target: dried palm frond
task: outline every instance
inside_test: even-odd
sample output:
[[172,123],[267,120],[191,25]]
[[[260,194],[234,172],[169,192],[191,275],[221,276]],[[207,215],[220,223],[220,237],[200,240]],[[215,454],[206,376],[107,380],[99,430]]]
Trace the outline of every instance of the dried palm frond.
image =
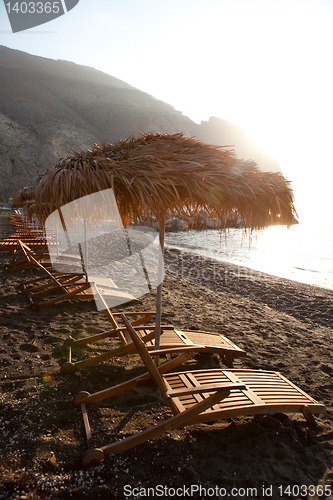
[[40,205],[44,207],[39,216],[45,218],[45,207],[47,203],[49,213],[74,200],[101,190],[113,188],[122,220],[126,223],[133,218],[154,217],[159,221],[164,219],[167,212],[187,218],[190,210],[197,212],[202,209],[224,221],[227,214],[236,210],[246,226],[251,229],[259,229],[275,222],[291,225],[295,222],[295,212],[290,184],[281,173],[262,172],[253,161],[238,160],[232,151],[216,146],[208,145],[191,138],[185,138],[183,134],[165,135],[150,133],[118,142],[114,145],[95,144],[92,149],[84,152],[73,152],[73,156],[61,159],[42,176],[36,187],[36,211]]
[[23,208],[26,204],[35,200],[34,186],[28,186],[30,187],[25,187],[19,190],[14,196],[12,202],[12,208]]

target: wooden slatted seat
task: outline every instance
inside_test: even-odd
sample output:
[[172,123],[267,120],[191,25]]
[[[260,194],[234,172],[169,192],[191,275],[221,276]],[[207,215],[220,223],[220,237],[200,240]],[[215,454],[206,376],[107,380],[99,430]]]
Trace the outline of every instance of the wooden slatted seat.
[[[26,259],[25,255],[18,255],[9,263],[4,265],[3,271],[6,272],[16,271],[19,270],[34,267],[34,263]],[[34,257],[46,268],[52,267],[47,248],[41,248],[34,251]]]
[[[95,300],[95,295],[93,289],[94,282],[85,280],[87,279],[78,275],[67,275],[67,277],[60,277],[60,279],[54,276],[53,284],[48,284],[42,287],[39,286],[34,289],[25,289],[31,308],[35,309],[59,303],[68,300]],[[110,298],[117,305],[126,302],[139,302],[134,296],[118,289],[111,279],[107,285],[104,279],[102,285],[98,288],[106,299]],[[43,297],[47,298],[40,300]],[[53,295],[59,295],[56,297]]]
[[[42,237],[43,231],[41,228],[36,228],[36,225],[31,226],[26,223],[22,222],[22,220],[19,216],[15,214],[11,214],[9,217],[9,221],[15,226],[15,232],[11,235],[7,237],[4,241],[0,242],[0,249],[3,248],[8,250],[10,254],[14,254],[20,247],[20,241],[24,241],[25,243],[30,245],[31,248],[36,249],[47,249],[47,240],[43,235]],[[53,246],[56,242],[48,242]]]
[[[88,466],[94,460],[101,461],[107,454],[116,454],[129,449],[175,428],[195,423],[213,421],[232,417],[280,412],[292,412],[303,413],[309,425],[315,425],[313,413],[321,413],[325,412],[325,407],[277,372],[254,370],[224,370],[220,369],[188,371],[173,373],[168,373],[171,366],[162,365],[157,368],[151,358],[151,354],[160,354],[163,350],[155,351],[150,353],[126,318],[122,318],[147,370],[146,374],[114,387],[92,394],[80,392],[74,400],[74,405],[81,406],[88,445],[92,436],[87,411],[87,405],[98,402],[129,389],[154,382],[159,388],[163,397],[175,415],[144,431],[100,448],[91,449],[84,456],[83,465]],[[177,359],[173,363],[172,367],[177,365]],[[179,351],[186,348],[175,348]],[[190,350],[186,355],[190,357]],[[187,349],[191,350],[191,345]]]
[[[10,254],[14,254],[16,250],[20,248],[19,240],[18,239],[14,239],[12,240],[5,240],[1,242],[0,243],[0,248],[4,248],[7,249]],[[54,246],[56,244],[52,242],[45,243],[47,242],[43,240],[37,240],[36,238],[28,241],[29,245],[30,248],[36,250],[43,249],[47,250],[48,249],[48,245],[50,245]]]
[[[307,406],[314,413],[320,413],[324,412],[324,407],[278,372],[251,370],[218,370],[199,370],[188,374],[180,373],[164,375],[164,382],[171,389],[187,387],[197,387],[203,384],[211,384],[225,382],[243,384],[247,387],[244,391],[232,390],[227,398],[191,421],[191,423],[210,421],[212,416],[216,419],[225,419],[233,417],[259,414],[264,413],[290,412],[303,413],[303,407]],[[203,398],[200,394],[190,397],[181,396],[172,400],[178,411],[184,411],[198,402]]]
[[[49,269],[53,267],[53,262],[50,258],[47,246],[40,248],[34,248],[25,241],[19,240],[18,243],[19,245],[17,249],[21,251],[21,255],[19,255],[10,263],[4,266],[4,271],[8,272],[31,267],[37,267],[35,261],[36,260],[45,268]],[[62,269],[63,273],[72,274],[74,269],[78,272],[74,273],[83,275],[82,270],[82,264],[76,256],[67,255],[65,256],[60,256],[56,261],[58,268]],[[34,281],[36,282],[41,281],[44,277],[40,277]],[[27,280],[25,284],[33,283],[33,280]],[[35,260],[29,258],[33,256]],[[58,273],[52,273],[55,275]]]
[[[104,300],[105,312],[114,328],[105,332],[84,338],[76,339],[71,338],[66,339],[65,343],[69,348],[69,353],[68,362],[64,363],[61,368],[61,373],[66,374],[71,373],[78,369],[84,369],[112,358],[124,355],[136,353],[136,349],[126,327],[119,324],[117,319],[122,317],[124,313],[112,313]],[[170,325],[162,325],[160,331],[161,335],[160,344],[162,349],[168,348],[185,347],[187,346],[196,348],[198,352],[209,354],[215,353],[219,355],[226,366],[232,367],[235,358],[245,356],[246,352],[240,348],[226,337],[221,334],[177,329]],[[155,326],[143,326],[151,320],[155,313],[150,311],[136,312],[130,312],[125,313],[126,318],[135,317],[131,324],[134,327],[137,334],[145,343],[148,350],[154,350],[155,346],[155,336],[154,334]],[[72,348],[78,346],[91,345],[112,337],[119,337],[122,346],[114,348],[104,353],[79,361],[73,361],[72,356]],[[99,300],[103,301],[102,295]]]

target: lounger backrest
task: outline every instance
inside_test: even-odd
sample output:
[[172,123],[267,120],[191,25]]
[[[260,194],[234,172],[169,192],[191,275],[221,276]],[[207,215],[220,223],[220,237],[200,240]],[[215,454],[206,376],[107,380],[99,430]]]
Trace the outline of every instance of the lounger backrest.
[[45,267],[33,257],[31,249],[25,244],[20,240],[18,240],[21,247],[28,259],[33,261],[38,268],[43,272],[60,288],[66,293],[67,292],[66,288],[62,286],[62,285]]
[[[119,327],[119,325],[116,319],[111,312],[109,307],[104,299],[103,295],[99,290],[97,283],[94,283],[95,290],[98,296],[104,307],[105,312],[111,323],[114,329],[117,330]],[[125,342],[123,342],[123,337],[119,337],[122,342],[126,344],[126,340]]]
[[138,336],[126,317],[122,314],[122,319],[131,337],[133,342],[136,347],[138,352],[144,363],[148,372],[155,381],[158,386],[163,394],[166,394],[167,388],[164,381],[156,367],[144,343]]

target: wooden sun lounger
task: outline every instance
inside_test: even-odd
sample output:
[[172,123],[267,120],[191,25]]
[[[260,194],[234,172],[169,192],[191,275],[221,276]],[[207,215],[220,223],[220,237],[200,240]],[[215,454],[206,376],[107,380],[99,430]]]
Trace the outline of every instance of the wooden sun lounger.
[[106,298],[111,297],[113,301],[118,301],[118,305],[127,302],[137,301],[137,299],[129,293],[119,290],[111,279],[96,277],[87,281],[82,273],[65,275],[60,273],[53,274],[47,269],[28,252],[24,243],[20,241],[20,245],[27,257],[29,261],[33,262],[43,273],[43,277],[48,283],[31,288],[28,287],[30,280],[21,282],[25,287],[25,292],[30,303],[30,307],[34,309],[47,306],[69,300],[95,300],[95,294],[92,288],[97,281],[99,291],[102,297]]
[[46,244],[47,242],[45,237],[42,237],[43,232],[42,228],[39,228],[34,225],[29,227],[27,223],[22,222],[21,218],[12,214],[13,215],[9,217],[9,221],[15,226],[15,232],[9,236],[1,243],[0,248],[8,248],[10,253],[14,253],[18,246],[17,244],[18,240],[25,241],[26,243],[36,245],[37,243],[42,244],[40,243]]
[[175,373],[169,373],[171,369],[175,367],[180,359],[191,356],[190,350],[178,358],[157,368],[152,360],[151,355],[126,318],[124,316],[123,320],[142,359],[147,370],[146,374],[110,388],[91,394],[84,392],[79,393],[74,400],[75,405],[81,407],[88,446],[92,435],[87,412],[87,405],[99,402],[133,388],[153,383],[158,386],[164,399],[171,409],[173,416],[139,433],[99,448],[90,449],[84,456],[83,465],[88,466],[95,461],[100,462],[107,454],[117,454],[143,443],[173,429],[196,423],[214,421],[233,417],[282,412],[291,413],[302,413],[310,426],[315,425],[313,413],[325,413],[325,406],[319,403],[287,379],[277,372],[256,370],[226,370],[218,369],[186,371]]
[[6,239],[6,241],[17,240],[32,240],[32,241],[36,240],[37,236],[36,235],[37,233],[35,234],[30,231],[15,231],[15,233],[10,236],[9,235]]
[[[22,251],[22,255],[17,257],[9,264],[5,265],[3,270],[6,272],[22,269],[29,267],[34,267],[44,270],[46,268],[52,268],[52,262],[49,256],[48,248],[45,248],[34,250],[24,242],[22,240],[18,240],[20,250]],[[72,259],[70,262],[68,259],[60,262],[69,268],[73,268],[77,262],[77,269],[82,269],[82,264],[78,264],[77,259]],[[43,277],[37,278],[35,281],[41,281],[46,278],[45,273],[43,272]],[[33,283],[34,280],[26,280],[20,283],[25,284]],[[66,273],[53,273],[53,276],[61,275]],[[79,273],[74,274],[80,274],[82,277],[83,275],[82,271]],[[70,275],[75,273],[69,273]]]
[[[19,255],[14,258],[13,261],[8,264],[4,265],[3,271],[8,272],[15,271],[35,266],[35,263],[31,260],[28,259],[24,252],[23,255]],[[42,248],[35,251],[30,249],[30,251],[33,255],[35,259],[41,263],[45,267],[52,267],[52,265],[47,248]]]
[[[85,277],[78,275],[69,275],[60,277],[52,276],[52,282],[42,286],[38,286],[33,290],[25,288],[25,292],[30,303],[31,309],[36,309],[69,300],[95,300],[95,295],[93,291],[94,282],[90,281],[86,281]],[[118,289],[110,279],[109,284],[104,284],[98,288],[105,298],[112,298],[112,300],[118,302],[118,305],[128,302],[139,302],[134,296]]]
[[[1,242],[0,243],[0,249],[3,248],[7,249],[10,254],[14,254],[16,250],[20,248],[20,246],[19,239],[14,239],[12,240],[5,240]],[[44,240],[39,240],[35,238],[27,241],[29,245],[30,249],[36,250],[40,249],[44,249],[46,250],[48,249],[48,245],[55,245],[55,243],[51,242],[48,243]]]
[[[156,312],[138,312],[116,313],[111,312],[104,300],[103,296],[100,293],[100,299],[104,304],[106,313],[114,329],[102,333],[91,336],[78,339],[69,338],[63,343],[69,347],[69,354],[68,361],[62,365],[61,370],[63,374],[73,373],[75,370],[84,369],[118,356],[135,353],[136,349],[126,326],[122,326],[118,323],[117,318],[127,317],[139,317],[133,321],[130,326],[134,327],[136,332],[145,343],[148,350],[154,350],[155,346],[155,326],[142,326],[151,321]],[[170,325],[161,326],[161,348],[184,347],[188,346],[190,347],[197,346],[197,352],[210,354],[213,353],[219,354],[224,364],[228,367],[232,367],[235,358],[245,356],[245,351],[221,334],[198,331],[184,330],[177,329]],[[84,360],[76,361],[72,361],[72,348],[80,346],[90,345],[114,337],[118,337],[122,346]],[[95,289],[99,294],[99,286]]]
[[[49,255],[48,248],[44,247],[40,249],[34,250],[25,242],[19,239],[19,248],[22,252],[22,255],[18,256],[10,263],[5,265],[3,271],[7,272],[14,271],[31,267],[38,267],[35,262],[36,259],[43,267],[48,269],[53,267],[53,263]],[[81,273],[82,276],[82,264],[77,257],[68,255],[66,256],[60,256],[56,263],[64,269],[78,269],[76,274]],[[73,274],[71,271],[67,274]]]
[[[64,345],[68,346],[69,350],[68,361],[63,364],[61,368],[61,374],[67,374],[72,373],[77,370],[82,370],[113,358],[125,355],[136,353],[136,349],[129,335],[126,327],[117,326],[119,327],[93,336],[76,339],[70,338],[65,340]],[[246,355],[246,352],[240,348],[226,337],[221,334],[177,329],[170,325],[162,325],[160,343],[162,348],[191,347],[197,347],[197,352],[208,354],[217,353],[221,358],[223,363],[228,367],[232,367],[236,357],[242,357]],[[127,313],[111,313],[116,318],[125,314],[126,318],[133,316],[140,316],[139,319],[131,323],[137,334],[145,343],[149,351],[153,351],[155,344],[155,326],[142,326],[143,323],[149,322],[155,313],[153,312],[131,312]],[[122,345],[105,352],[83,360],[73,361],[72,356],[72,349],[75,347],[80,347],[93,344],[108,338],[116,336],[120,338]]]

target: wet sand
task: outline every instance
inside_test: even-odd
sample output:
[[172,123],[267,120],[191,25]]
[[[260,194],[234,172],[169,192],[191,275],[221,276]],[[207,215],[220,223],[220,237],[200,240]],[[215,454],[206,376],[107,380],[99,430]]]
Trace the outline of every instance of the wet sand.
[[[111,328],[104,312],[97,312],[93,303],[66,302],[36,311],[30,310],[19,281],[39,274],[33,269],[0,274],[0,389],[1,393],[0,414],[0,498],[127,498],[135,498],[133,488],[152,488],[158,486],[178,488],[191,487],[206,488],[210,498],[219,498],[217,488],[231,492],[232,488],[244,488],[228,498],[289,498],[284,491],[288,485],[302,486],[333,485],[332,380],[333,369],[332,352],[332,291],[277,278],[265,274],[176,251],[167,250],[165,262],[166,275],[163,292],[163,322],[180,328],[220,332],[246,351],[248,355],[235,361],[235,368],[243,368],[277,370],[320,402],[326,405],[326,414],[316,417],[317,427],[308,428],[302,415],[282,414],[236,418],[208,425],[204,424],[173,431],[118,456],[110,456],[102,463],[83,471],[81,460],[86,448],[81,412],[72,405],[72,397],[82,390],[94,392],[133,377],[143,371],[137,355],[114,359],[90,369],[67,376],[60,375],[60,367],[68,354],[62,343],[70,335],[75,337],[89,335]],[[168,411],[154,388],[140,388],[88,408],[95,438],[101,445],[110,443],[116,434],[123,437],[158,422]],[[196,355],[188,364],[192,367],[222,367],[219,356]],[[130,305],[122,310],[154,310],[156,292],[143,297],[141,305]],[[107,346],[86,348],[73,354],[79,358],[106,350]],[[14,231],[1,213],[0,220],[1,240]],[[5,251],[0,251],[0,270],[14,258]],[[193,491],[191,498],[204,498],[203,494]]]

